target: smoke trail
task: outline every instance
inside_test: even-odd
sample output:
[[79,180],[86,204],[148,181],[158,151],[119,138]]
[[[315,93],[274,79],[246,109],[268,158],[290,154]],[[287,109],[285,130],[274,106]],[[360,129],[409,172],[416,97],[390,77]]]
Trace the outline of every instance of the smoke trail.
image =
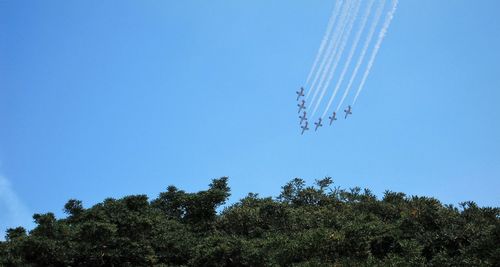
[[380,48],[382,42],[386,34],[388,28],[392,20],[398,4],[398,0],[393,0],[393,4],[391,9],[387,15],[387,16],[382,29],[380,33],[379,34],[377,42],[371,56],[362,80],[353,101],[352,105],[354,105],[359,95],[362,90],[368,76],[377,54]]
[[[351,8],[351,3],[352,2],[348,1],[343,7],[341,12],[341,16],[339,21],[335,27],[333,36],[331,38],[327,48],[326,53],[323,57],[321,64],[316,73],[313,81],[309,91],[305,99],[307,101],[310,95],[316,88],[316,84],[321,73],[324,68],[328,58],[331,53],[336,50],[337,44],[337,40],[345,23],[350,6]],[[315,92],[312,98],[315,98],[317,92]]]
[[351,89],[354,81],[360,68],[370,44],[382,14],[383,9],[385,5],[386,0],[382,0],[382,1],[375,13],[374,19],[370,28],[369,31],[367,38],[362,49],[362,51],[359,57],[354,70],[342,97],[336,109],[336,112],[338,112],[340,108]]
[[[343,14],[342,23],[341,21],[340,29],[337,29],[337,35],[335,41],[335,46],[329,50],[327,54],[324,58],[324,61],[322,65],[321,71],[316,73],[315,82],[315,89],[321,88],[321,86],[325,79],[332,62],[336,54],[337,54],[339,45],[340,45],[340,41],[344,34],[349,18],[352,13],[352,10],[354,1],[349,1],[349,6],[347,10]],[[311,101],[310,100],[311,105],[314,102],[319,91],[315,90]],[[318,81],[319,76],[322,78]],[[317,85],[316,82],[320,82]]]
[[[356,4],[354,12],[352,12],[350,18],[349,17],[348,29],[342,37],[342,41],[340,49],[336,52],[335,60],[330,60],[324,74],[326,74],[326,71],[329,71],[328,79],[326,79],[326,84],[324,79],[326,75],[323,76],[320,84],[324,86],[322,86],[321,94],[319,98],[316,102],[316,104],[311,116],[313,116],[317,110],[323,98],[326,91],[332,80],[340,59],[342,55],[346,45],[349,38],[358,12],[360,7],[361,1],[356,1]],[[332,61],[334,62],[332,68],[331,65]]]
[[331,35],[332,34],[333,26],[338,16],[339,10],[343,2],[343,0],[337,0],[329,20],[328,25],[326,31],[324,35],[318,51],[315,59],[306,81],[306,85],[308,84],[314,72],[315,71],[320,58]]
[[355,37],[342,71],[340,76],[337,82],[333,93],[329,100],[326,108],[320,118],[324,118],[330,107],[343,81],[345,75],[349,67],[355,51],[359,42],[371,12],[372,7],[374,3],[374,0],[370,0],[368,4],[365,12],[363,16],[357,33]]

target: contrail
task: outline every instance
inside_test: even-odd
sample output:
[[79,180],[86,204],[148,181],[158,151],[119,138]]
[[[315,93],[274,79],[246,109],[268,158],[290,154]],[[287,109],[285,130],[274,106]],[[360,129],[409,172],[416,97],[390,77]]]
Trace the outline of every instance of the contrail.
[[366,39],[360,55],[357,62],[354,70],[342,97],[336,109],[337,113],[341,107],[351,88],[359,70],[361,66],[374,34],[377,26],[381,17],[383,9],[385,5],[386,0],[382,0],[382,1],[375,13],[374,19],[368,33],[367,39]]
[[387,16],[382,29],[379,34],[377,42],[371,56],[362,80],[354,98],[352,105],[354,105],[359,95],[362,90],[370,71],[382,42],[386,34],[388,28],[392,20],[398,4],[398,0],[393,0],[393,4],[391,9],[387,15]]
[[[328,58],[331,53],[336,50],[337,44],[337,39],[339,38],[339,34],[345,22],[348,13],[348,11],[351,6],[351,2],[349,0],[343,7],[341,12],[341,16],[339,21],[335,27],[332,38],[330,40],[327,48],[326,53],[323,57],[320,66],[316,72],[315,76],[309,91],[305,99],[307,101],[309,96],[311,92],[315,91],[316,84],[321,72],[324,68]],[[314,92],[313,99],[314,99],[317,93],[318,92]]]
[[342,5],[343,1],[344,0],[337,0],[329,20],[328,25],[326,31],[324,35],[318,51],[315,59],[306,81],[306,85],[310,83],[309,82],[313,74],[316,69],[317,65],[322,54],[332,33],[333,27],[338,16],[339,10]]
[[[348,29],[342,37],[342,41],[340,49],[336,52],[335,61],[331,58],[325,71],[321,81],[320,85],[324,85],[322,87],[321,94],[319,98],[316,102],[316,104],[311,116],[313,116],[317,110],[323,98],[326,91],[332,80],[340,59],[342,55],[348,40],[351,32],[358,12],[360,7],[361,1],[356,1],[355,5],[356,4],[354,12],[351,12],[348,25]],[[328,70],[329,72],[327,81],[325,84],[325,75]],[[332,61],[334,62],[331,68]]]
[[369,0],[366,10],[364,14],[357,33],[355,37],[342,71],[340,76],[337,82],[333,93],[328,102],[327,106],[322,115],[321,118],[324,118],[330,107],[343,81],[345,75],[349,67],[354,54],[369,17],[372,7],[374,3],[374,0]]

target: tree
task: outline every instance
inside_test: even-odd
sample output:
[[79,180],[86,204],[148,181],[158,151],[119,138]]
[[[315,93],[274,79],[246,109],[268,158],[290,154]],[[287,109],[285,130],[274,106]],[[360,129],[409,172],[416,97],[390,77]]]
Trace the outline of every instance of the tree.
[[277,198],[263,197],[253,193],[217,212],[218,208],[225,204],[230,194],[227,177],[212,180],[207,190],[191,193],[170,186],[156,198],[151,200],[145,195],[134,195],[116,199],[109,198],[87,209],[79,200],[71,199],[63,207],[68,217],[58,219],[51,213],[33,215],[36,227],[28,233],[21,227],[6,230],[6,240],[0,243],[0,266],[427,266],[500,266],[500,208],[480,207],[473,202],[464,202],[458,207],[443,204],[436,199],[427,197],[409,196],[402,193],[387,191],[380,201],[370,190],[358,188],[341,189],[328,177],[316,181],[315,185],[307,186],[304,180],[297,178],[286,184]]

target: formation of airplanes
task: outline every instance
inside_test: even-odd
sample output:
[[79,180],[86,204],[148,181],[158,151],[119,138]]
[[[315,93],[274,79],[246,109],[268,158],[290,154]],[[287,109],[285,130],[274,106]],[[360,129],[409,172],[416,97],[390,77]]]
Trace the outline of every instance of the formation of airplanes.
[[[305,131],[309,130],[309,126],[308,121],[305,103],[305,99],[302,99],[297,105],[299,114],[303,111],[302,115],[299,115],[300,122],[300,126],[302,130],[301,134],[303,135]],[[303,96],[304,98],[304,89],[302,86],[299,91],[296,91],[297,97],[296,101],[299,101]],[[328,117],[330,121],[329,122],[330,127],[333,123],[333,122],[337,120],[337,115],[334,111],[332,115]],[[352,108],[349,104],[348,107],[344,110],[345,114],[345,119],[347,119],[348,115],[352,115]],[[322,122],[322,118],[318,118],[318,122],[314,122],[316,132],[319,128],[323,126]]]

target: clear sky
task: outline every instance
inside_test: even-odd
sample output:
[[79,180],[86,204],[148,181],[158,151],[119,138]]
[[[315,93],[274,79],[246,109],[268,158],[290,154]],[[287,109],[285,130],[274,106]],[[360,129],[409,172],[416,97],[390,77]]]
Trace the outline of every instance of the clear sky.
[[402,0],[363,91],[354,108],[352,117],[315,134],[300,136],[294,93],[305,81],[324,32],[334,1],[273,0],[153,1],[38,1],[0,0],[0,227],[31,224],[30,214],[52,211],[62,217],[62,206],[71,198],[81,199],[87,207],[106,198],[145,193],[154,198],[171,183],[188,191],[204,190],[212,178],[229,176],[233,202],[250,192],[276,196],[285,183],[296,176],[310,181],[330,175],[342,187],[368,187],[380,196],[385,189],[435,197],[446,203],[456,204],[462,201],[473,200],[484,206],[500,206],[500,2],[495,0]]

